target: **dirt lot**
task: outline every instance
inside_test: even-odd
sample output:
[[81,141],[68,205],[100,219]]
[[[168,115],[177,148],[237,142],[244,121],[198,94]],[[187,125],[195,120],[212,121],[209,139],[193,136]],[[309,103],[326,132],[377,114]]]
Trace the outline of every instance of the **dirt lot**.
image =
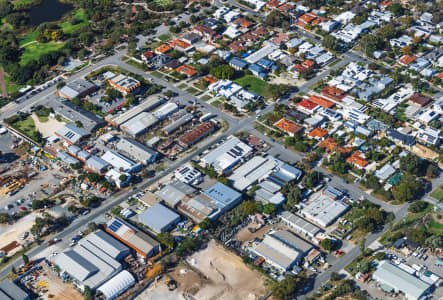
[[[20,243],[24,243],[24,241],[19,238],[24,232],[29,231],[33,224],[36,217],[40,215],[39,213],[32,213],[22,218],[16,223],[12,225],[4,225],[6,224],[0,226],[0,248],[4,247],[10,243],[16,241]],[[8,253],[11,255],[22,248],[20,247]]]
[[49,290],[42,295],[45,295],[44,299],[61,300],[80,300],[84,297],[77,291],[72,288],[72,284],[68,283],[63,283],[62,279],[55,274],[45,263],[40,263],[43,267],[37,280],[33,283],[35,287],[40,285],[43,288]]
[[215,243],[215,241],[211,241],[206,249],[200,251],[188,259],[187,263],[181,264],[172,272],[166,275],[178,282],[178,288],[170,293],[164,283],[164,278],[156,284],[155,283],[137,298],[138,300],[165,299],[169,300],[176,299],[186,299],[184,295],[193,295],[187,299],[203,300],[248,300],[259,299],[266,294],[265,285],[266,278],[262,275],[252,270],[244,264],[240,258]]
[[38,118],[35,114],[32,114],[32,118],[34,122],[37,129],[41,132],[43,137],[45,138],[54,135],[54,132],[63,126],[65,123],[57,121],[56,119],[48,118],[48,121],[44,122],[40,122]]
[[[198,252],[188,259],[189,264],[207,277],[212,282],[203,286],[194,296],[198,299],[237,299],[241,300],[246,299],[258,299],[265,295],[266,292],[264,286],[265,277],[258,273],[250,269],[242,262],[241,258],[231,253],[213,241],[211,241],[206,249]],[[194,279],[191,284],[195,284]]]
[[251,233],[248,228],[257,228],[257,224],[256,224],[252,222],[248,224],[248,226],[239,231],[235,236],[234,239],[244,242],[253,240],[256,238],[263,238],[266,233],[272,229],[288,229],[287,227],[279,223],[272,225],[267,225],[261,228],[255,232]]

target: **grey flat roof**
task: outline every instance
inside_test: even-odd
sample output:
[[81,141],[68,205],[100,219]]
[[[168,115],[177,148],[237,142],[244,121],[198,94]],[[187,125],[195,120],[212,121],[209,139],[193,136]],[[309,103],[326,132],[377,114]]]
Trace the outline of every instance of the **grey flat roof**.
[[286,211],[285,211],[281,213],[281,218],[285,221],[289,223],[295,229],[311,236],[315,236],[317,233],[321,231],[320,228],[308,222],[302,218],[290,212]]
[[158,233],[165,231],[167,227],[176,222],[180,219],[180,216],[175,212],[159,203],[157,203],[150,207],[138,216],[138,220],[153,230]]
[[159,121],[160,120],[151,113],[145,112],[141,112],[141,113],[129,120],[122,124],[121,125],[122,130],[133,136],[136,136],[143,133],[146,129],[151,127],[158,123]]
[[105,121],[101,118],[97,116],[90,112],[76,106],[68,100],[61,98],[52,98],[45,104],[49,107],[51,107],[56,115],[60,115],[64,118],[71,122],[80,121],[86,131],[91,132],[105,125]]
[[115,145],[117,150],[128,156],[128,157],[137,161],[143,164],[152,159],[157,153],[157,152],[138,142],[132,139],[125,137],[121,137],[119,141]]
[[74,124],[73,123],[69,123],[58,129],[55,133],[59,136],[65,139],[71,143],[74,144],[78,142],[81,138],[88,135],[89,133],[83,129],[78,127]]
[[311,244],[299,237],[293,233],[287,230],[280,230],[269,234],[271,235],[287,245],[288,245],[300,251],[300,252],[305,254],[309,252],[313,247]]
[[179,181],[176,181],[169,184],[164,187],[158,192],[158,196],[167,203],[172,206],[174,206],[188,194],[195,193],[196,189],[184,183]]
[[0,282],[0,297],[1,299],[22,300],[28,299],[28,294],[15,284],[8,279],[6,279]]

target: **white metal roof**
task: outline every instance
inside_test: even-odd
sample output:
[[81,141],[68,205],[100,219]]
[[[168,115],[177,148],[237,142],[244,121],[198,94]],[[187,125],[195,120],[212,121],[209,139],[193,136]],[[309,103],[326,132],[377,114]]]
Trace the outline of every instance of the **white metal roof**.
[[133,276],[128,271],[124,270],[115,276],[98,288],[98,292],[99,291],[105,296],[107,300],[113,299],[121,294],[125,291],[130,287],[135,284],[135,280]]

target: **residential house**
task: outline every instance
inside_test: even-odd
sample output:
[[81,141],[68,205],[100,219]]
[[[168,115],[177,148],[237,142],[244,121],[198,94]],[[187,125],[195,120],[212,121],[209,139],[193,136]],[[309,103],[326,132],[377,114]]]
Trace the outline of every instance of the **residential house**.
[[183,65],[182,65],[175,70],[176,72],[187,75],[188,77],[192,77],[198,74],[198,71],[191,67],[185,64]]
[[351,164],[360,169],[361,169],[367,166],[368,165],[368,161],[364,158],[363,154],[359,151],[355,151],[351,156],[346,159],[346,163],[347,162]]
[[297,134],[302,132],[304,128],[284,118],[274,124],[274,126],[291,136],[297,135]]

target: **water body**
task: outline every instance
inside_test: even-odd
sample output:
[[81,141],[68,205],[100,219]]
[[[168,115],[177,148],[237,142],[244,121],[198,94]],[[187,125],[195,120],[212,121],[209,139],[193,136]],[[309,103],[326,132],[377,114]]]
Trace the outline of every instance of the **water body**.
[[51,22],[59,20],[64,15],[74,8],[69,4],[62,3],[57,0],[44,0],[41,4],[33,7],[29,9],[30,20],[30,24],[34,26],[41,24],[45,22]]

